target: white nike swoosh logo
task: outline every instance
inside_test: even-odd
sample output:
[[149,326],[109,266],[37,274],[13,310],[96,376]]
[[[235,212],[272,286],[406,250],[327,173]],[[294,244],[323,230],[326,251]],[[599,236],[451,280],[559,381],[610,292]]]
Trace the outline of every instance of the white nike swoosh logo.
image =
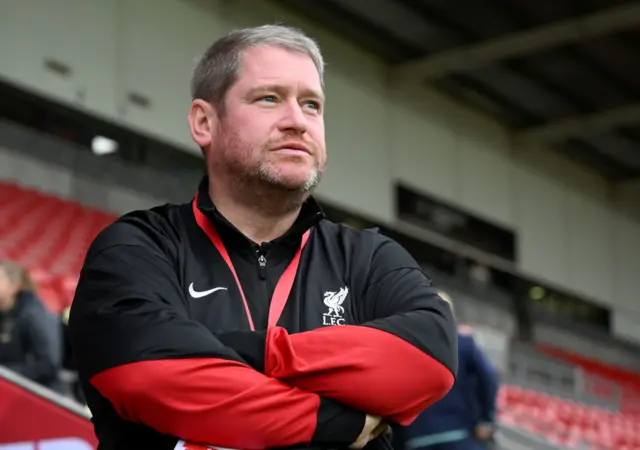
[[205,291],[200,292],[195,290],[192,282],[189,287],[189,291],[190,295],[194,298],[201,298],[220,290],[227,290],[227,288],[225,287],[218,287]]

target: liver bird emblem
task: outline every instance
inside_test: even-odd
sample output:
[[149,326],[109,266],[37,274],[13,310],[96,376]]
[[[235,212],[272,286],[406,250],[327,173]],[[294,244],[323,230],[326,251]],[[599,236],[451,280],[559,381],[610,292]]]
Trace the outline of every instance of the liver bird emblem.
[[346,298],[349,291],[347,287],[343,287],[337,292],[328,291],[324,293],[324,303],[329,309],[327,313],[328,316],[341,317],[345,310],[342,305]]

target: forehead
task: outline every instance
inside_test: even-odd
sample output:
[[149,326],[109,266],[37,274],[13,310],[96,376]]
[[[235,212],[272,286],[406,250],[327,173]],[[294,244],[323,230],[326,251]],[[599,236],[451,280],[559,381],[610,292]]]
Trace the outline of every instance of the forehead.
[[321,85],[319,73],[312,59],[306,54],[272,46],[260,46],[247,49],[243,54],[238,84],[253,88],[257,85],[295,85],[300,88],[311,89],[321,92]]

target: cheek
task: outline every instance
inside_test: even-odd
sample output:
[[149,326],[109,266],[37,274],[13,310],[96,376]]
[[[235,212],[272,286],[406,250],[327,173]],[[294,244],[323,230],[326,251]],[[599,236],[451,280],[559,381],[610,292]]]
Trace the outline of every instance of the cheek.
[[[236,146],[240,152],[247,156],[251,154],[255,155],[261,153],[264,147],[267,146],[270,136],[270,128],[263,126],[255,119],[248,119],[243,125],[236,129],[234,133]],[[247,126],[246,123],[251,123],[251,126]]]
[[327,158],[326,142],[325,141],[324,134],[319,134],[318,136],[314,138],[314,142],[315,141],[317,145],[318,159],[319,162],[323,167],[326,162]]
[[325,136],[324,123],[320,121],[321,122],[313,123],[309,124],[308,129],[307,127],[307,132],[309,136],[323,151],[326,147],[325,140]]
[[248,158],[252,158],[252,155],[256,152],[255,148],[258,146],[256,133],[247,127],[233,127],[227,126],[224,131],[224,138],[222,144],[221,152],[225,155],[225,159],[238,160],[245,160]]

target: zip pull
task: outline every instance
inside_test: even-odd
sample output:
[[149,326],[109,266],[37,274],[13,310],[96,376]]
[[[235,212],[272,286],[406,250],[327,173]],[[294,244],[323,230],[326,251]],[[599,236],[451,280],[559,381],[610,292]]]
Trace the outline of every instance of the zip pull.
[[266,271],[267,259],[265,255],[262,250],[263,249],[258,249],[257,251],[259,256],[258,257],[259,274],[261,279],[265,280],[266,278]]

